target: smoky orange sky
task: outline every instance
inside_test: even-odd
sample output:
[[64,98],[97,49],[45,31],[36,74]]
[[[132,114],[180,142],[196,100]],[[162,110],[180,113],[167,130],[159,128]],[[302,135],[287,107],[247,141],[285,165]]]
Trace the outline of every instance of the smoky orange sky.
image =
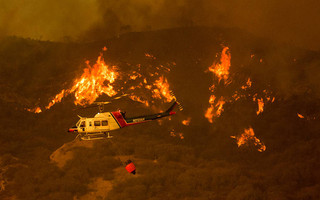
[[233,28],[239,28],[255,35],[281,42],[285,42],[308,49],[319,50],[320,44],[320,2],[316,0],[306,0],[302,1],[294,0],[222,0],[199,0],[195,1],[181,0],[172,1],[168,0],[159,0],[155,1],[147,0],[46,0],[39,1],[33,0],[22,1],[18,0],[0,0],[0,36],[14,35],[44,40],[62,41],[66,39],[79,40],[86,40],[105,39],[123,33],[133,31],[147,31],[168,28],[192,26],[219,26]]

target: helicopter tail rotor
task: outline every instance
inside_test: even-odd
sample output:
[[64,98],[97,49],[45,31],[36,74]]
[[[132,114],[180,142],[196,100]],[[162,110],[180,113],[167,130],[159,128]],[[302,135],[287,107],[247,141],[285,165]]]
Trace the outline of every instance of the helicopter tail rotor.
[[178,102],[176,97],[173,92],[174,91],[170,91],[170,93],[173,98],[177,104],[180,111],[184,110],[183,109],[183,108],[180,102]]

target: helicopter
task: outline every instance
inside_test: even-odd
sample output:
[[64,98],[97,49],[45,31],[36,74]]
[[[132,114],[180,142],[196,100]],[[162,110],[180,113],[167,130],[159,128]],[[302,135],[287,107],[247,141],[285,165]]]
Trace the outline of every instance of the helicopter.
[[115,130],[129,126],[139,124],[150,121],[155,120],[176,114],[173,110],[177,104],[180,108],[180,106],[176,100],[173,100],[172,105],[164,112],[148,115],[126,118],[126,113],[119,110],[111,112],[103,112],[103,105],[111,102],[95,102],[99,107],[99,112],[93,118],[89,118],[78,116],[80,118],[76,125],[68,129],[68,132],[74,132],[78,133],[78,137],[80,137],[80,140],[95,140],[108,138],[112,138],[114,136],[110,136],[109,131]]

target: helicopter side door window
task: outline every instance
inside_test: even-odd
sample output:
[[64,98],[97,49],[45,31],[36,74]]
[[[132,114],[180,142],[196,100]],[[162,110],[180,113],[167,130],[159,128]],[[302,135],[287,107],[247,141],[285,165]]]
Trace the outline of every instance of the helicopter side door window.
[[80,127],[85,127],[85,121],[82,121],[80,125]]
[[94,126],[100,126],[101,124],[101,122],[99,121],[94,121]]
[[89,122],[89,126],[92,126],[92,122],[90,120]]
[[108,126],[108,121],[107,120],[103,120],[102,122],[102,126]]

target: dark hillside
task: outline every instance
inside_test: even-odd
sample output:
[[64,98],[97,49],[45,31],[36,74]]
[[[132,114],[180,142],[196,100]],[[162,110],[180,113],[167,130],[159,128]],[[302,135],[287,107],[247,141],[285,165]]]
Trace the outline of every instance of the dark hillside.
[[[125,34],[107,41],[82,44],[78,43],[57,43],[16,38],[5,38],[0,41],[0,116],[2,128],[0,140],[0,199],[69,199],[80,198],[94,190],[87,185],[100,177],[112,183],[112,189],[106,194],[91,199],[277,199],[319,199],[320,195],[319,124],[320,115],[319,96],[320,52],[312,52],[254,37],[237,29],[226,29],[198,27]],[[50,109],[38,114],[29,112],[24,109],[39,106],[43,109],[54,96],[62,90],[70,87],[75,79],[81,75],[87,59],[93,64],[105,45],[109,49],[102,54],[107,64],[116,65],[122,77],[114,86],[118,89],[123,86],[122,93],[130,92],[123,83],[125,75],[141,66],[142,78],[131,82],[133,84],[146,78],[152,80],[149,74],[158,66],[168,66],[170,70],[163,73],[184,110],[170,118],[130,127],[112,132],[112,141],[95,141],[91,149],[80,145],[72,149],[73,156],[61,169],[50,161],[50,155],[64,144],[73,140],[77,136],[66,132],[78,119],[77,115],[92,117],[98,110],[94,108],[75,111],[74,97],[69,95]],[[120,108],[127,111],[128,115],[151,113],[166,109],[170,104],[156,99],[149,108],[124,96],[105,106],[105,110],[112,111]],[[227,46],[231,51],[230,83],[219,82],[208,69],[214,62],[219,61],[222,49]],[[226,100],[222,114],[210,123],[204,115],[209,106],[210,87],[215,84],[214,95]],[[239,135],[251,126],[255,134],[266,146],[266,150],[261,153],[251,140],[245,145],[238,147],[235,139],[230,137]],[[121,166],[119,156],[129,155],[137,164],[137,176],[117,177],[117,171]],[[264,98],[264,111],[257,115],[258,104],[253,99]],[[151,99],[147,91],[136,89],[135,95]],[[249,77],[253,85],[247,89],[241,89],[246,83]],[[97,100],[108,101],[113,99],[103,94]],[[191,118],[190,125],[184,126],[181,121]],[[241,99],[232,100],[236,90]],[[147,58],[146,53],[153,55],[155,59]],[[177,133],[182,133],[184,138],[180,139]],[[174,129],[175,136],[169,134]]]

